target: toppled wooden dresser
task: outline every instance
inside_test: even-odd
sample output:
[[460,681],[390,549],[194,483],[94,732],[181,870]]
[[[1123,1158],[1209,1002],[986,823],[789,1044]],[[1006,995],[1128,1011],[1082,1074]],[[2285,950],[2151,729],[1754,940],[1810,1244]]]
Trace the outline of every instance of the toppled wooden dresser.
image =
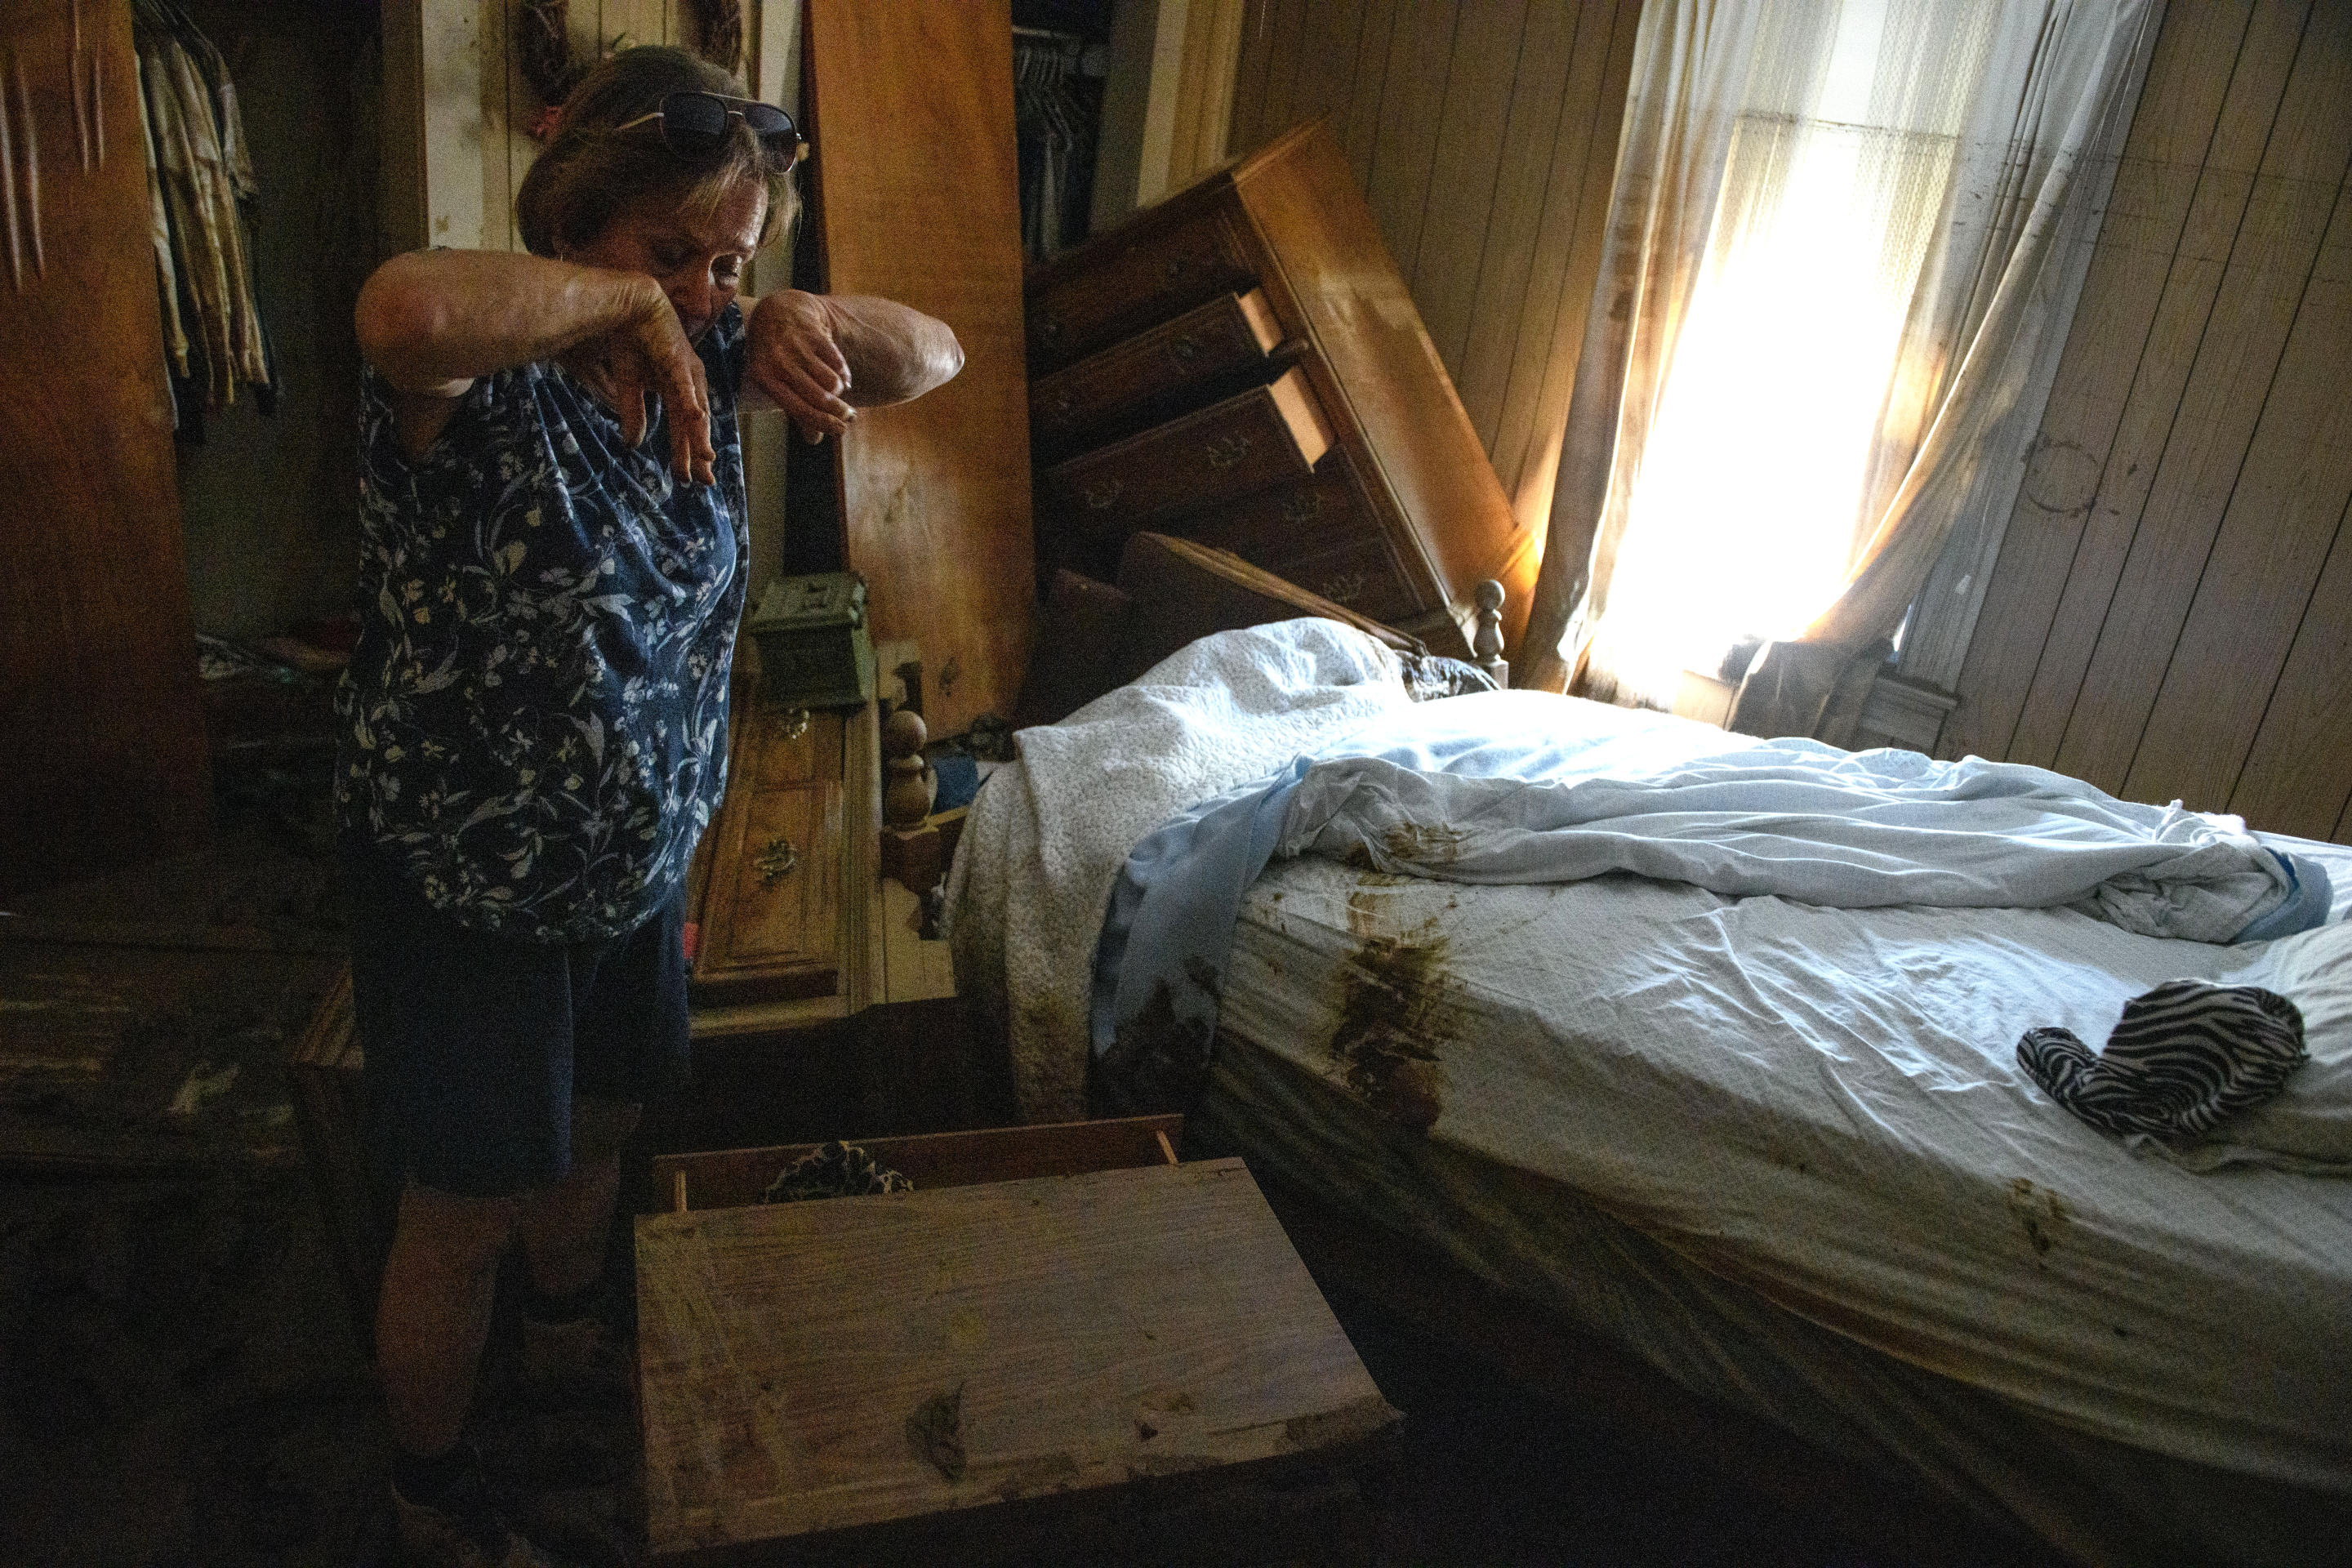
[[1508,503],[1339,148],[1320,121],[1302,127],[1028,274],[1025,289],[1040,561],[1108,579],[1128,536],[1150,529],[1221,547],[1325,597],[1424,639],[1433,651],[1467,657],[1479,581],[1498,578],[1507,588],[1505,636],[1516,641],[1538,559],[1532,531],[1516,526]]

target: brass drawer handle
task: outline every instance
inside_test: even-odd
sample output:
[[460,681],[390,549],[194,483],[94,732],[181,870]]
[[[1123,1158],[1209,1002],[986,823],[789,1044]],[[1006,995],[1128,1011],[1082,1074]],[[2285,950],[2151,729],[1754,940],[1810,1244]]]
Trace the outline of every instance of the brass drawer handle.
[[1114,504],[1123,490],[1123,482],[1116,477],[1084,485],[1081,494],[1085,504],[1090,510],[1103,510]]
[[809,728],[811,719],[810,710],[805,708],[797,708],[782,712],[776,718],[778,741],[787,743],[796,742],[805,735]]
[[753,862],[754,868],[758,870],[763,886],[771,886],[796,868],[798,858],[796,850],[785,836],[780,834],[771,837]]
[[1367,584],[1366,574],[1362,573],[1349,573],[1341,574],[1322,584],[1316,591],[1324,597],[1342,605],[1349,605],[1361,594]]
[[1169,344],[1169,353],[1180,364],[1188,363],[1198,357],[1202,351],[1202,347],[1198,341],[1188,334],[1177,338]]
[[1305,524],[1320,515],[1324,499],[1319,491],[1310,490],[1287,499],[1281,505],[1282,515],[1286,521],[1295,525]]
[[1247,434],[1229,433],[1210,442],[1206,449],[1206,459],[1210,467],[1221,470],[1231,468],[1242,461],[1250,450],[1251,441]]

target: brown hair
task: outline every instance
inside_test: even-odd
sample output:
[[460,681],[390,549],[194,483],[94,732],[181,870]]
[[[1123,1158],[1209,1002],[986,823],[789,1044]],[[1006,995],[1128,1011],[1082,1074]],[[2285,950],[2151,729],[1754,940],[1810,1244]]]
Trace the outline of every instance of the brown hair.
[[720,68],[680,48],[647,46],[625,50],[593,68],[564,100],[556,133],[531,167],[516,196],[517,217],[526,248],[543,257],[587,246],[625,208],[652,195],[668,197],[691,216],[708,216],[743,180],[762,183],[769,200],[759,243],[763,246],[793,220],[799,209],[790,154],[768,152],[741,121],[732,121],[719,153],[711,162],[686,164],[668,151],[652,125],[616,134],[614,128],[658,109],[664,97],[677,90],[745,96],[743,85]]

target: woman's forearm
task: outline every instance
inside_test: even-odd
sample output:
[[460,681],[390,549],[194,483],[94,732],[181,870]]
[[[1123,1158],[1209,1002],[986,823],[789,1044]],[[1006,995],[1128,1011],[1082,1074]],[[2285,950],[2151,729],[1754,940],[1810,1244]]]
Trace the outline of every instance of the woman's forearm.
[[405,393],[453,395],[479,375],[557,355],[582,342],[625,325],[662,300],[658,285],[642,275],[588,268],[522,253],[442,250],[408,253],[387,261],[364,283],[354,313],[361,352],[394,387]]
[[851,369],[850,385],[841,395],[854,406],[878,406],[916,398],[952,378],[963,365],[963,352],[952,331],[945,323],[896,301],[875,296],[821,296],[834,319],[834,336]]

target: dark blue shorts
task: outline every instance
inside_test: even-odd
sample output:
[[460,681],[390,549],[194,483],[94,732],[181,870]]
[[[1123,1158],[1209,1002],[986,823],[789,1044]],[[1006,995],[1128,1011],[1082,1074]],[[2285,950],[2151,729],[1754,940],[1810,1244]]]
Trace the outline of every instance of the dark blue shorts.
[[688,1047],[682,892],[628,934],[600,942],[556,946],[498,937],[466,929],[426,905],[396,865],[355,834],[339,840],[350,918],[355,1021],[372,1111],[392,1146],[382,1152],[417,1184],[466,1196],[512,1196],[548,1186],[569,1173],[573,1096],[642,1103],[662,1098],[684,1080]]

